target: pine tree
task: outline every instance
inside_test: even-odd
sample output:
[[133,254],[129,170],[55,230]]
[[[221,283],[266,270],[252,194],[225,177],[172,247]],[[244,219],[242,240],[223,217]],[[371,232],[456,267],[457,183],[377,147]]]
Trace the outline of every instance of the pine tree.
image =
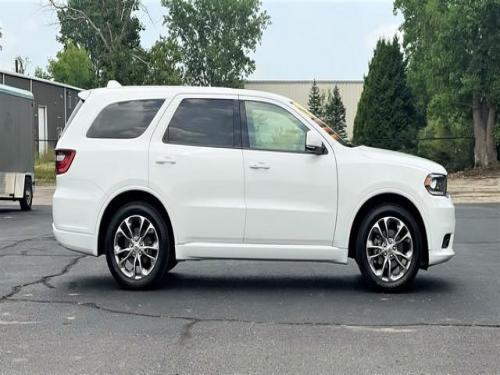
[[347,139],[348,137],[346,130],[346,110],[341,98],[337,85],[335,85],[334,89],[329,91],[324,100],[323,107],[323,118],[326,123],[338,134],[344,139]]
[[322,100],[319,88],[317,85],[316,81],[314,78],[313,82],[309,95],[308,104],[309,110],[316,116],[320,117],[321,115],[321,104]]
[[409,152],[416,152],[416,140],[418,129],[418,117],[410,90],[407,85],[406,66],[397,37],[394,37],[393,41],[379,40],[375,49],[373,57],[369,65],[369,71],[364,81],[364,86],[354,123],[354,129],[353,140],[355,144],[363,144],[376,147]]

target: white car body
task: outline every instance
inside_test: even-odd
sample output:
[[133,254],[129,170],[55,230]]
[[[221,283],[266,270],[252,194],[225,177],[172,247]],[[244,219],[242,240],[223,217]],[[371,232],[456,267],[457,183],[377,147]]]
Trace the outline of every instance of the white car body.
[[[175,241],[175,256],[178,261],[194,259],[253,259],[323,261],[344,264],[348,262],[351,232],[357,215],[365,204],[382,196],[410,202],[421,218],[428,252],[424,267],[444,262],[453,256],[453,236],[455,224],[454,207],[449,196],[432,196],[424,186],[424,179],[431,173],[446,174],[445,168],[433,162],[406,154],[364,147],[347,147],[334,140],[317,124],[292,105],[289,99],[264,92],[218,88],[166,87],[114,87],[81,92],[80,96],[85,102],[85,111],[79,111],[59,140],[57,149],[76,149],[75,159],[67,172],[57,176],[57,186],[53,201],[53,231],[58,241],[67,248],[95,256],[101,255],[99,233],[106,208],[119,196],[130,191],[141,191],[154,197],[162,204],[169,216]],[[319,136],[327,150],[325,155],[291,153],[232,148],[203,147],[163,143],[162,138],[177,107],[183,98],[215,98],[256,101],[274,104],[286,110]],[[86,133],[96,116],[109,104],[127,100],[164,98],[165,102],[143,134],[133,139],[103,139],[87,138]],[[451,232],[451,239],[447,248],[442,248],[443,237]]]

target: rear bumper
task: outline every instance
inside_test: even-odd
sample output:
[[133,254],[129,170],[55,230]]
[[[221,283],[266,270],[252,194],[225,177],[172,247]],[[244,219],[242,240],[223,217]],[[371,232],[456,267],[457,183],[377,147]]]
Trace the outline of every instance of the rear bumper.
[[96,220],[103,197],[103,193],[101,189],[91,181],[69,178],[65,175],[59,175],[57,178],[57,187],[54,194],[52,203],[53,231],[55,237],[62,246],[75,251],[90,255],[97,255],[97,245]]
[[70,250],[76,251],[84,254],[89,255],[97,256],[97,249],[95,245],[96,243],[94,235],[92,235],[64,230],[59,229],[52,223],[53,232],[56,239],[62,246]]

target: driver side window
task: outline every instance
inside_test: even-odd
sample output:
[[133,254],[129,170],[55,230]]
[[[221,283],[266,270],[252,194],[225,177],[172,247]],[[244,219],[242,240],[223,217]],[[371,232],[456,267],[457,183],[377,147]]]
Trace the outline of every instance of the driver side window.
[[250,149],[283,151],[294,152],[305,152],[306,135],[309,129],[290,113],[284,109],[276,105],[268,103],[253,101],[245,101],[246,122],[248,133],[248,146]]

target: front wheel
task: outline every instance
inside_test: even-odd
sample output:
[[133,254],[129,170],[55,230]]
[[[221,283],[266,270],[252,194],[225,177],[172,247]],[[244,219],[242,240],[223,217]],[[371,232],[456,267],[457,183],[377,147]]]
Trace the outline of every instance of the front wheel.
[[361,223],[356,242],[356,259],[364,279],[369,286],[381,291],[398,291],[408,288],[415,278],[420,265],[422,250],[422,235],[419,226],[411,213],[404,207],[393,204],[383,204],[371,210],[365,217]]
[[124,205],[116,212],[107,228],[105,240],[105,250],[108,266],[115,280],[123,287],[130,289],[143,289],[155,286],[161,282],[168,270],[169,259],[172,253],[169,248],[169,232],[164,220],[154,207],[144,202],[135,202]]

